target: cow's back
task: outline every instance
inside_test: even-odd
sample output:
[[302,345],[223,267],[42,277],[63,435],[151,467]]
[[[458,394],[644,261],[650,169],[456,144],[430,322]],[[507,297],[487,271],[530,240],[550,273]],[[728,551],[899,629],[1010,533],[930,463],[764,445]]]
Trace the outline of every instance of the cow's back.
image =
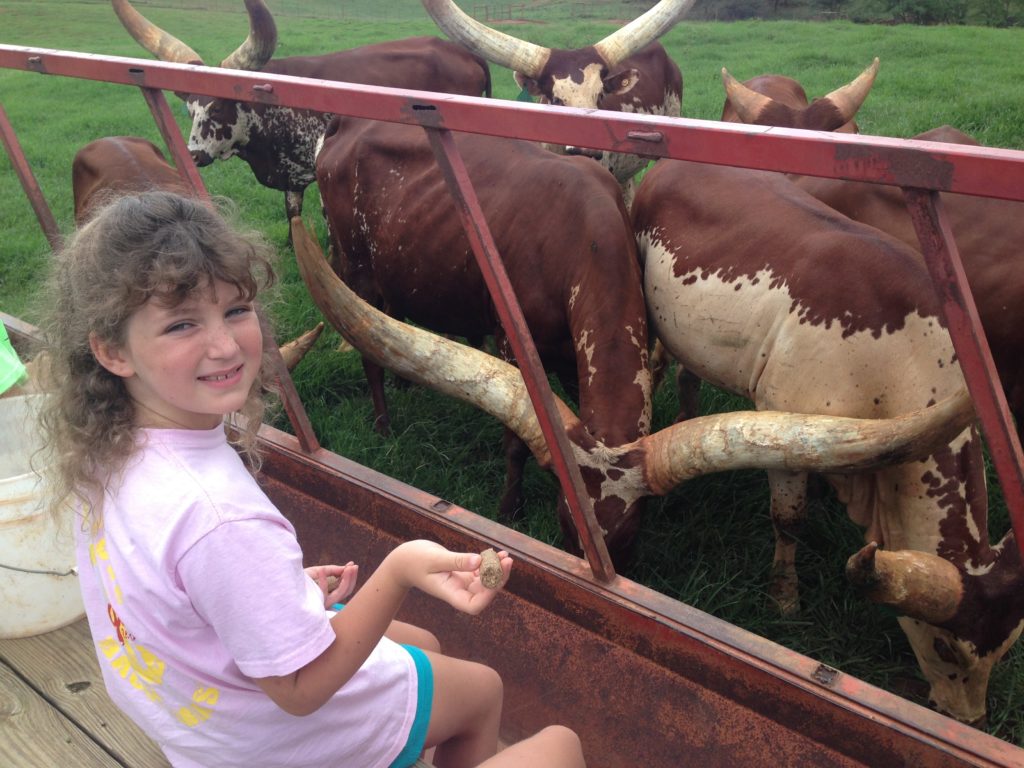
[[81,224],[102,204],[120,195],[159,189],[177,192],[187,196],[193,192],[166,159],[158,147],[144,138],[131,136],[102,137],[92,141],[76,153],[72,166],[72,182],[76,225]]
[[702,378],[754,400],[760,408],[864,417],[890,416],[916,408],[955,391],[961,380],[930,281],[910,248],[887,235],[836,213],[777,174],[674,161],[658,163],[643,181],[634,206],[634,223],[645,259],[645,291],[654,328],[668,350]]
[[[323,200],[332,220],[332,237],[345,257],[338,272],[355,288],[377,293],[391,312],[442,332],[464,335],[495,319],[494,310],[453,201],[421,128],[347,118],[332,121],[317,161],[317,177]],[[624,290],[639,289],[639,271],[625,211],[613,177],[588,158],[559,157],[527,142],[460,133],[455,140],[525,315],[537,319],[536,341],[539,347],[565,336],[567,299],[575,287],[592,278],[594,264],[601,265],[603,281],[619,281]]]
[[[1024,360],[1020,354],[1022,329],[1024,325],[1024,279],[1022,275],[1024,240],[1024,203],[942,192],[944,206],[989,345],[1011,409],[1019,418],[1024,412]],[[810,194],[844,215],[886,232],[919,251],[920,245],[901,190],[897,187],[812,177],[798,177],[794,182]],[[978,146],[973,138],[946,125],[914,137],[918,139]]]
[[433,91],[472,96],[491,96],[491,82],[488,63],[456,43],[431,36],[421,36],[367,45],[317,56],[273,59],[264,67],[264,72],[356,83],[366,85]]

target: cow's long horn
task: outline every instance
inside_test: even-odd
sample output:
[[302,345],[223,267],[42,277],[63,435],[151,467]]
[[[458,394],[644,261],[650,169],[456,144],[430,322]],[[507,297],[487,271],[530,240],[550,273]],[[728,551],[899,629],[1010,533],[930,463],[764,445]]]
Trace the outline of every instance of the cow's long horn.
[[539,77],[551,54],[551,50],[516,38],[484,25],[466,14],[451,0],[423,0],[424,7],[440,29],[449,37],[493,63],[523,74],[531,78]]
[[726,93],[726,97],[742,122],[746,124],[755,125],[762,114],[776,101],[772,98],[751,89],[740,82],[723,67],[721,71],[723,83]]
[[203,64],[201,57],[187,45],[158,27],[144,17],[126,0],[112,0],[113,9],[128,32],[143,48],[162,61],[189,64]]
[[872,64],[850,83],[827,94],[822,100],[831,102],[843,118],[843,123],[851,122],[867,97],[872,87],[879,69],[879,58],[875,57]]
[[595,48],[610,68],[615,66],[661,36],[675,25],[679,19],[691,9],[696,0],[663,0],[640,16],[595,44]]
[[[299,269],[315,303],[330,323],[366,357],[408,379],[469,403],[492,415],[511,429],[525,441],[541,465],[548,466],[551,458],[519,370],[489,354],[394,320],[359,298],[329,267],[317,242],[298,216],[291,221],[291,234]],[[568,406],[560,404],[561,419],[567,427],[578,421]]]
[[271,13],[262,0],[244,0],[250,20],[250,31],[245,41],[220,64],[222,68],[255,71],[261,70],[273,55],[277,41],[277,28]]
[[967,389],[963,390],[935,405],[891,419],[862,419],[765,411],[736,414],[722,414],[684,421],[639,440],[644,445],[646,482],[653,494],[663,495],[680,483],[694,476],[727,470],[752,468],[839,473],[862,471],[873,467],[910,461],[929,455],[968,427],[976,417]]
[[301,361],[322,333],[324,326],[324,322],[319,322],[314,328],[302,334],[286,344],[280,346],[279,350],[288,370],[292,371]]
[[879,549],[877,543],[872,542],[849,558],[846,567],[847,579],[873,601],[893,606],[905,615],[933,624],[939,624],[952,618],[956,613],[962,600],[964,588],[960,572],[953,563],[934,554],[913,550],[887,551]]

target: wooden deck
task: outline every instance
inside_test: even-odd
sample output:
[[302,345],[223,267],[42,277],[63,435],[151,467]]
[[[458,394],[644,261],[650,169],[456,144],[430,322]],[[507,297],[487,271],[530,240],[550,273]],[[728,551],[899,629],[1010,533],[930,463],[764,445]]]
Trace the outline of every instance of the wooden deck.
[[115,707],[106,694],[85,618],[61,629],[24,639],[0,639],[0,765],[15,768],[115,768],[162,768],[169,765],[158,747]]
[[[23,639],[0,639],[0,767],[12,768],[169,768],[170,764],[156,745],[111,702],[106,693],[85,618],[60,629]],[[414,768],[432,768],[420,759]]]

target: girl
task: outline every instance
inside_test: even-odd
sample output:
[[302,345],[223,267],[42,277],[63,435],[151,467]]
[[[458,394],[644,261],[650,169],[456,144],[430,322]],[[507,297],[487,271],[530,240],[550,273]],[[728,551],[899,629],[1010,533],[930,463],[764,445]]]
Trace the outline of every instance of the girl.
[[[98,658],[110,697],[157,741],[173,766],[373,767],[410,766],[423,749],[435,747],[436,766],[583,766],[579,740],[572,731],[555,725],[497,754],[503,683],[487,666],[443,656],[431,633],[393,620],[406,593],[415,587],[470,615],[480,613],[497,595],[479,582],[480,555],[451,552],[429,541],[410,541],[395,548],[354,595],[355,565],[304,568],[293,528],[261,491],[251,474],[257,466],[255,434],[263,416],[263,340],[254,297],[274,280],[268,248],[257,236],[236,230],[208,205],[169,193],[153,192],[117,199],[84,225],[56,257],[49,285],[47,334],[57,389],[40,420],[54,459],[53,510],[73,505],[82,517],[76,540],[81,587]],[[234,448],[226,441],[226,416],[238,437]],[[324,610],[352,594],[343,611]],[[501,552],[506,581],[513,562]]]

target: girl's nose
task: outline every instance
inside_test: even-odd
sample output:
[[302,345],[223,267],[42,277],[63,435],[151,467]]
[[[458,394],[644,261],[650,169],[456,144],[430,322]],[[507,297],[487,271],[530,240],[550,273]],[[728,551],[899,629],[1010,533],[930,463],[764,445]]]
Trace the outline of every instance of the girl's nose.
[[230,357],[240,348],[231,329],[226,324],[219,324],[211,329],[208,339],[208,354],[215,358]]

